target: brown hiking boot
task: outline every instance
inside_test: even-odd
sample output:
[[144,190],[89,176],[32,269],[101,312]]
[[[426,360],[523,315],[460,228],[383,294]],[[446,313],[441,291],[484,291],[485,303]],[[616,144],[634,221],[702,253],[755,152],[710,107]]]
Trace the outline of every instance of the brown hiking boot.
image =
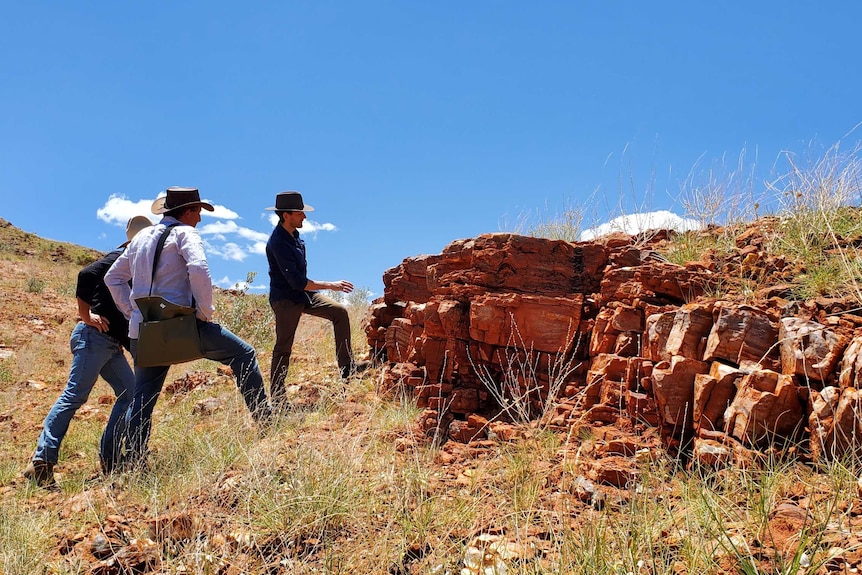
[[34,482],[40,487],[49,487],[55,485],[56,482],[53,471],[54,464],[46,461],[38,460],[33,460],[23,472],[23,476],[27,479]]

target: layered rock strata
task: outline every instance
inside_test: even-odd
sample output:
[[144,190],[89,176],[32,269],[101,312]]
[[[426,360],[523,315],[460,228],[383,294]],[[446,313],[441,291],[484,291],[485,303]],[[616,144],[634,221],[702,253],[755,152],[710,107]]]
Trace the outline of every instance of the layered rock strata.
[[[715,464],[749,456],[756,450],[801,446],[818,461],[862,452],[859,409],[862,372],[862,318],[853,314],[854,302],[830,299],[795,302],[784,298],[792,271],[783,260],[765,258],[752,234],[737,238],[736,265],[708,260],[681,265],[669,263],[654,249],[666,236],[658,232],[647,241],[622,234],[576,243],[506,234],[490,234],[451,243],[441,254],[409,258],[384,274],[385,295],[374,303],[366,334],[373,353],[387,364],[386,388],[410,393],[425,410],[419,422],[427,433],[439,440],[469,441],[514,432],[510,423],[539,423],[564,429],[579,425],[612,425],[639,433],[654,427],[667,447],[680,448],[702,463]],[[730,273],[759,278],[765,287],[746,302],[713,297]]]

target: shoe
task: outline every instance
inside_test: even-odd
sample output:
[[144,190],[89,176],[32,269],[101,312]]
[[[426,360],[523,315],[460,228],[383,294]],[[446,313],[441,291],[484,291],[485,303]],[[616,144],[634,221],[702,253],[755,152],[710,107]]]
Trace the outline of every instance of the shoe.
[[33,482],[40,487],[48,487],[56,485],[56,482],[53,471],[54,464],[43,460],[33,460],[23,472],[23,476],[27,479]]
[[348,379],[356,376],[369,369],[372,365],[371,361],[364,360],[364,361],[355,362],[349,369],[342,369],[341,375],[343,379]]
[[107,476],[125,471],[127,465],[123,457],[116,461],[113,461],[99,457],[100,469],[102,475]]

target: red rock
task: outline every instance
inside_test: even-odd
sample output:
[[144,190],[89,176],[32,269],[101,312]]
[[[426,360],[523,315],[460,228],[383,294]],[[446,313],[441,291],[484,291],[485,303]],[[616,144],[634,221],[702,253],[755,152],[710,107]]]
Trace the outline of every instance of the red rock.
[[778,349],[775,344],[778,338],[778,330],[766,313],[750,306],[723,303],[717,305],[715,311],[715,322],[709,334],[704,353],[704,361],[714,361],[719,360],[748,369],[776,369],[778,365]]
[[694,381],[696,375],[706,373],[709,368],[707,363],[677,355],[669,362],[661,362],[653,367],[652,376],[652,382],[654,394],[662,422],[667,427],[672,427],[677,435],[693,428],[692,418],[693,414]]
[[450,423],[448,431],[450,440],[466,443],[479,439],[484,439],[486,435],[487,420],[483,418],[473,417],[466,420],[454,420]]
[[656,362],[666,360],[670,360],[671,354],[667,349],[667,341],[671,331],[673,328],[676,315],[676,310],[657,314],[653,314],[648,316],[645,323],[645,332],[644,336],[645,342],[643,353],[646,358]]
[[686,304],[677,311],[674,319],[674,323],[667,338],[666,344],[666,352],[673,356],[678,355],[697,360],[702,360],[707,337],[712,327],[712,304]]
[[798,375],[804,378],[819,381],[826,381],[835,368],[848,342],[848,338],[818,323],[799,318],[789,317],[781,320],[779,324],[779,334],[782,372],[791,375]]
[[619,488],[625,488],[632,482],[637,480],[639,473],[636,465],[631,459],[617,456],[611,456],[592,462],[590,472],[592,479],[598,483],[608,485]]
[[657,405],[652,397],[644,393],[629,391],[626,396],[626,406],[627,414],[633,421],[640,421],[656,427],[660,422]]
[[524,436],[523,431],[518,427],[510,423],[498,421],[491,421],[488,425],[488,433],[489,437],[492,435],[496,438],[502,441],[511,441]]
[[511,291],[530,294],[539,293],[554,296],[597,291],[599,271],[607,262],[607,253],[602,246],[594,244],[580,246],[560,240],[552,240],[504,233],[500,234],[483,234],[473,239],[456,241],[446,247],[435,263],[428,268],[428,286],[432,292],[444,295],[458,293],[458,288],[465,285],[476,286],[485,291]]
[[716,441],[696,437],[694,441],[693,454],[692,460],[698,465],[706,467],[719,467],[724,466],[731,462],[733,453],[732,449]]
[[473,340],[503,347],[518,347],[524,349],[566,354],[570,351],[575,342],[575,336],[578,331],[583,298],[582,294],[574,294],[569,297],[553,297],[512,294],[490,294],[476,298],[470,305],[469,322],[469,335]]
[[454,338],[466,340],[470,339],[469,326],[469,305],[453,300],[432,300],[425,306],[425,333],[429,336],[443,339],[448,338]]
[[845,350],[841,361],[838,381],[841,388],[853,387],[854,388],[862,388],[862,336],[857,336],[851,340]]
[[739,388],[735,397],[725,414],[727,434],[750,445],[757,445],[763,442],[780,440],[800,431],[803,409],[796,392],[792,377],[788,375],[765,370],[745,374],[739,381]]
[[428,288],[427,281],[428,266],[439,260],[440,256],[423,255],[418,257],[405,259],[400,265],[390,269],[384,273],[383,280],[385,288],[384,293],[384,301],[390,305],[396,305],[400,302],[413,302],[424,303],[432,296]]
[[857,460],[862,454],[862,403],[862,389],[827,387],[820,392],[812,391],[810,402],[811,410],[809,417],[809,427],[811,431],[810,444],[812,455],[815,461],[825,461],[840,460],[850,455]]
[[717,281],[709,271],[688,270],[675,264],[663,262],[647,262],[640,266],[608,269],[602,278],[601,291],[601,302],[605,304],[616,301],[630,303],[637,299],[655,304],[673,303],[678,305],[695,299],[703,293],[704,288]]
[[479,409],[480,405],[480,396],[476,389],[454,389],[447,401],[448,408],[451,412],[461,414],[473,413]]
[[386,354],[389,361],[400,362],[406,362],[411,360],[417,346],[419,338],[422,332],[422,327],[413,325],[410,321],[405,318],[395,318],[387,329],[385,338],[386,344]]
[[592,329],[592,333],[590,341],[589,354],[592,357],[602,354],[612,354],[616,345],[617,337],[619,333],[611,327],[611,322],[613,314],[612,310],[604,307],[598,314]]
[[693,418],[696,432],[702,429],[711,430],[724,430],[724,414],[735,396],[737,391],[737,382],[743,375],[742,371],[718,362],[712,362],[709,374],[699,374],[695,376]]
[[618,332],[642,332],[644,328],[644,320],[643,311],[635,307],[620,304],[612,307],[613,314],[611,320],[611,327]]
[[[776,298],[749,306],[702,299],[705,290],[725,274],[766,273],[788,282],[800,267],[764,253],[761,234],[744,240],[743,252],[725,260],[712,256],[681,266],[662,261],[652,249],[659,237],[638,239],[622,234],[594,241],[574,243],[508,234],[488,234],[451,243],[440,255],[410,258],[385,273],[385,297],[374,302],[365,335],[376,357],[394,362],[379,385],[381,392],[397,389],[413,394],[419,406],[428,406],[419,426],[437,441],[450,437],[464,440],[476,430],[469,423],[474,413],[518,408],[519,417],[544,417],[540,425],[569,426],[580,421],[622,427],[663,426],[655,435],[676,446],[682,433],[696,432],[702,463],[723,461],[727,454],[709,441],[731,450],[734,459],[754,460],[755,454],[741,445],[764,445],[765,440],[791,435],[802,428],[803,406],[809,402],[819,407],[811,449],[831,455],[853,447],[834,439],[837,433],[855,437],[854,396],[835,393],[829,402],[812,391],[837,383],[848,390],[862,386],[862,339],[844,349],[862,320],[828,315],[848,310],[849,302],[833,298],[798,304]],[[494,439],[515,432],[507,426],[494,433],[495,422],[487,426]],[[818,386],[797,387],[806,377]],[[464,421],[450,428],[454,412]]]

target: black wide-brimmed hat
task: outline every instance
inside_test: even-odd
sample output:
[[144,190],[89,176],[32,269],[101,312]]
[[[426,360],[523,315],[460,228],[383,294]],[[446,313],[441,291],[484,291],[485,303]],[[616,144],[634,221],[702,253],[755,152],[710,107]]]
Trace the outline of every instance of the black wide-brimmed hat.
[[314,211],[314,209],[311,205],[304,204],[302,196],[299,192],[293,191],[286,191],[277,194],[276,199],[275,206],[266,208],[264,209],[271,211],[301,211],[305,212]]
[[214,207],[209,203],[201,201],[198,188],[169,187],[166,191],[166,196],[156,199],[151,206],[152,213],[157,214],[163,214],[174,209],[197,205],[209,211],[214,211]]

